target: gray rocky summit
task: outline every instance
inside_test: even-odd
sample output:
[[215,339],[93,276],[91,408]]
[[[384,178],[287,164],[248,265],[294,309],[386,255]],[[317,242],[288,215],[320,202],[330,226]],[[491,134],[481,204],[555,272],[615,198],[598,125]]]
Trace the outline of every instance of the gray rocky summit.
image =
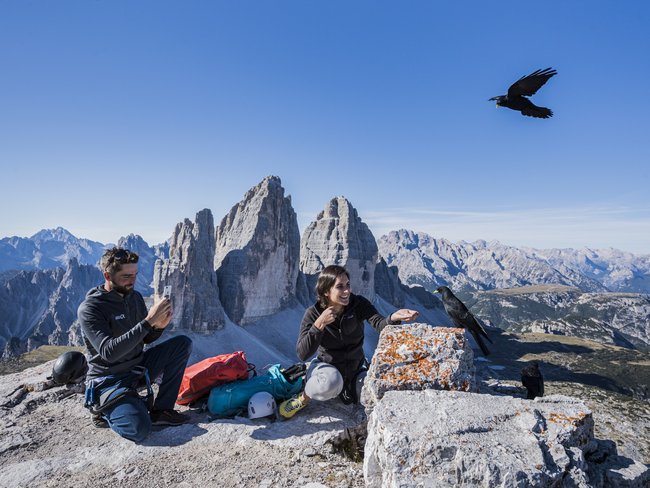
[[224,310],[220,302],[217,275],[213,268],[213,261],[215,252],[214,231],[214,223],[211,210],[205,209],[197,213],[194,223],[188,219],[177,224],[171,239],[168,259],[156,261],[154,273],[154,289],[157,297],[161,297],[164,286],[171,286],[171,296],[173,311],[172,328],[177,329],[186,329],[205,334],[223,327],[225,322]]
[[233,322],[243,325],[273,314],[296,304],[305,299],[306,292],[298,269],[300,246],[300,238],[296,214],[291,204],[291,198],[285,195],[279,177],[269,176],[245,194],[244,198],[230,210],[216,229],[216,248],[214,264],[217,274],[221,300],[228,316]]
[[337,264],[346,268],[350,274],[350,279],[353,292],[364,296],[372,301],[375,295],[375,269],[378,258],[378,248],[373,235],[365,223],[360,219],[356,210],[345,197],[340,196],[330,200],[312,223],[305,230],[301,241],[300,258],[300,270],[312,279],[308,281],[312,286],[319,272],[328,265]]

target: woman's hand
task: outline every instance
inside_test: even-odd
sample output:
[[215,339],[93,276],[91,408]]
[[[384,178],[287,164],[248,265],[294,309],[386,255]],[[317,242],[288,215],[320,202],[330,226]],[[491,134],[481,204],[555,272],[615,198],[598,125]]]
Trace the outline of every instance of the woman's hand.
[[318,330],[322,330],[329,324],[335,321],[337,317],[337,314],[334,307],[329,307],[324,310],[314,323],[314,325]]
[[413,320],[417,318],[419,314],[417,311],[408,309],[401,309],[392,313],[389,318],[393,321],[404,321],[408,322]]

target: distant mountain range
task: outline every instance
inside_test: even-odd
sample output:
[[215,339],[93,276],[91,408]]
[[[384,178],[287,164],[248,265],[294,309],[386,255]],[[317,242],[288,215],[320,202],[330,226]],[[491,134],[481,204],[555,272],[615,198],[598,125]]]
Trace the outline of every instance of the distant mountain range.
[[489,325],[501,329],[519,333],[525,332],[566,335],[587,339],[605,344],[611,344],[633,349],[650,350],[650,296],[645,294],[612,292],[608,293],[587,293],[573,287],[557,285],[537,285],[517,288],[467,292],[459,292],[460,296],[473,313]]
[[95,241],[76,237],[63,228],[59,227],[55,229],[43,229],[29,238],[12,236],[0,239],[0,272],[10,270],[43,270],[66,266],[69,261],[74,258],[80,264],[95,265],[99,260],[105,248],[109,246]]
[[[77,237],[62,227],[54,229],[44,229],[30,237],[7,237],[0,240],[0,282],[13,276],[19,271],[50,270],[56,268],[67,268],[70,260],[76,260],[77,264],[96,266],[105,250],[113,246],[112,243],[105,244],[87,239]],[[154,263],[157,258],[167,258],[169,244],[165,243],[152,246],[148,244],[138,235],[131,234],[119,239],[118,246],[130,249],[138,253],[140,258],[139,273],[135,287],[146,296],[153,292],[152,285]]]
[[597,250],[587,249],[556,249],[544,250],[507,246],[495,241],[489,243],[481,240],[472,243],[462,242],[457,243],[408,230],[393,231],[378,240],[380,254],[390,266],[397,266],[401,280],[408,285],[418,284],[429,290],[445,284],[454,290],[487,290],[543,284],[553,284],[575,287],[585,292],[617,292],[650,293],[650,255],[639,256],[614,249]]
[[[647,295],[650,291],[650,255],[637,256],[617,250],[563,249],[541,250],[511,247],[495,242],[456,243],[407,230],[392,231],[377,241],[350,203],[343,197],[332,198],[300,237],[296,214],[277,177],[268,177],[254,187],[216,224],[209,209],[199,211],[194,222],[187,218],[176,225],[169,242],[151,247],[138,235],[123,236],[117,244],[140,253],[140,270],[136,287],[144,296],[159,295],[165,285],[171,285],[174,314],[172,330],[188,330],[215,338],[238,335],[240,328],[278,357],[293,357],[297,323],[274,331],[262,325],[285,313],[298,315],[314,301],[314,285],[320,269],[329,264],[341,264],[349,270],[353,289],[373,300],[383,314],[404,307],[420,309],[422,321],[437,325],[451,325],[438,299],[428,292],[443,284],[457,291],[481,319],[503,329],[575,335],[634,348],[650,348],[650,309]],[[43,344],[81,344],[75,310],[88,289],[103,282],[97,264],[107,244],[77,238],[63,228],[40,231],[30,238],[12,237],[0,239],[0,349],[7,358]],[[517,289],[537,285],[548,286],[543,291],[526,289],[501,293],[489,290]]]

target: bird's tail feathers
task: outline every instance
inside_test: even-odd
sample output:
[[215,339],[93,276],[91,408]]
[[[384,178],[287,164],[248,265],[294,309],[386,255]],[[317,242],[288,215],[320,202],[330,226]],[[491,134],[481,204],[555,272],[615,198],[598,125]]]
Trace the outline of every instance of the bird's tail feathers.
[[482,352],[485,356],[488,356],[490,353],[490,351],[482,340],[480,336],[476,336],[478,337],[475,337],[476,341],[478,344]]

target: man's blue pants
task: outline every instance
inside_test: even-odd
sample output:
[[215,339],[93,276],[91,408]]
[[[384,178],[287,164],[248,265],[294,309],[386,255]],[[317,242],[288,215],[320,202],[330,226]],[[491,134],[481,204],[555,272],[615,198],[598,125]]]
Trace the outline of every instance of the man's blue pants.
[[[186,365],[192,349],[192,341],[186,336],[181,335],[170,339],[145,351],[142,366],[146,367],[152,381],[162,374],[162,380],[154,403],[153,410],[161,410],[172,409],[176,400]],[[121,436],[135,442],[142,442],[150,432],[152,424],[146,405],[142,400],[134,397],[125,397],[123,401],[113,408],[104,412],[104,416],[112,430]],[[118,381],[126,386],[134,381],[134,377],[128,375]],[[115,381],[108,384],[102,384],[98,392],[98,397],[106,389],[115,385]]]

